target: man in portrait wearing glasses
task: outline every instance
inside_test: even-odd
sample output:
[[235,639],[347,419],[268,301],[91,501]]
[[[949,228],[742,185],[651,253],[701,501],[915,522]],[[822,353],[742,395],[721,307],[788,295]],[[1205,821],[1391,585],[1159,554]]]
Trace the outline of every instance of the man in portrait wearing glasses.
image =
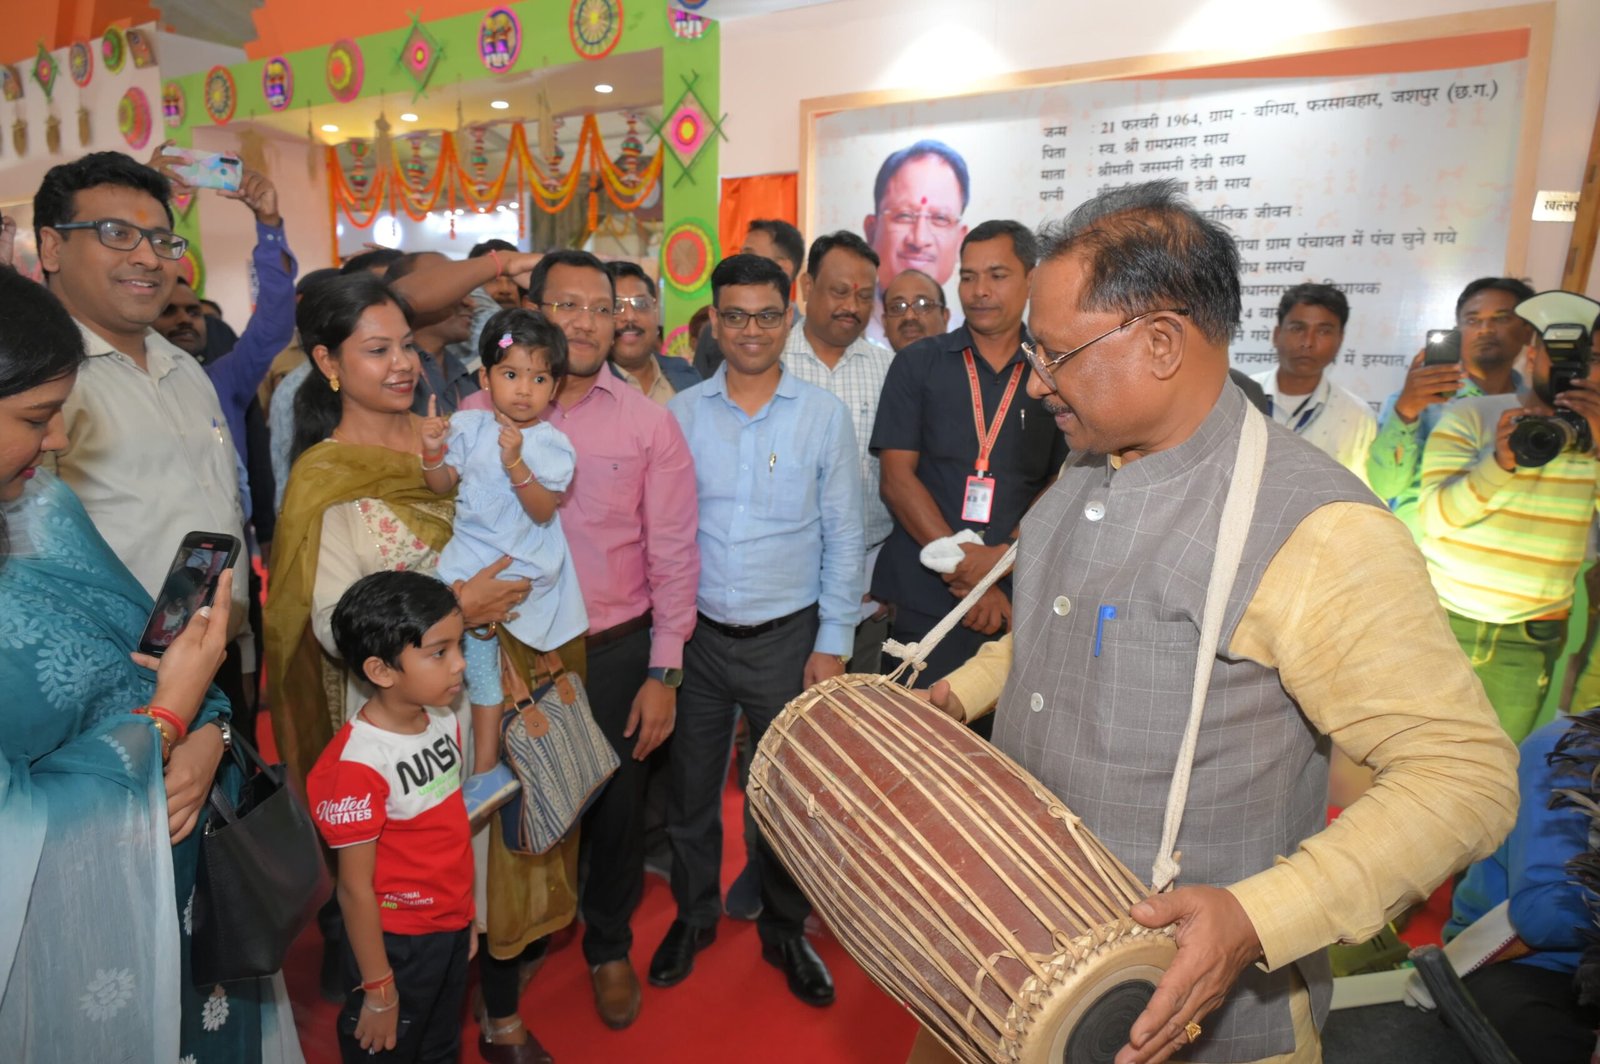
[[948,329],[950,313],[942,290],[932,277],[920,270],[910,269],[901,272],[882,291],[882,306],[885,337],[893,351],[897,353],[916,341],[931,336],[943,335]]
[[[756,744],[786,704],[809,686],[843,673],[861,611],[863,527],[860,463],[849,412],[835,396],[792,373],[784,356],[788,330],[788,278],[777,265],[759,256],[740,254],[722,261],[712,273],[713,326],[725,358],[712,378],[674,398],[669,408],[682,426],[693,454],[700,501],[698,627],[686,650],[680,721],[671,746],[668,832],[673,853],[671,881],[678,914],[650,963],[650,981],[657,986],[673,986],[690,976],[696,954],[715,940],[719,915],[723,793],[737,710],[742,708]],[[832,977],[803,934],[810,904],[756,832],[751,858],[759,869],[761,904],[758,927],[763,959],[784,971],[791,992],[808,1005],[826,1006],[835,998]]]
[[[1021,323],[1028,298],[1028,278],[1037,258],[1034,233],[1015,221],[988,221],[973,229],[961,249],[959,295],[966,320],[956,331],[915,342],[895,357],[885,381],[870,445],[881,461],[881,494],[895,522],[873,572],[872,596],[894,606],[891,637],[906,645],[922,638],[1001,559],[1023,514],[1050,482],[1067,456],[1066,442],[1053,428],[1041,402],[1024,391],[1026,331]],[[1009,576],[992,587],[927,660],[923,683],[936,680],[1007,628],[1011,612]],[[962,560],[953,572],[942,574],[921,564],[920,552],[930,543],[970,529],[983,542],[961,544]]]
[[696,542],[698,511],[694,463],[677,422],[668,411],[612,371],[608,359],[614,343],[617,292],[605,264],[588,252],[565,249],[545,254],[530,273],[527,298],[567,336],[569,369],[545,418],[570,438],[579,458],[572,486],[562,506],[562,520],[592,626],[586,640],[588,688],[594,718],[618,754],[620,766],[584,817],[581,828],[588,869],[581,900],[585,958],[590,967],[597,1010],[604,1023],[618,1030],[632,1023],[640,1009],[640,984],[628,956],[632,943],[631,919],[643,890],[646,758],[674,732],[677,689],[683,681],[683,645],[695,629],[700,562]]
[[[56,466],[112,549],[153,597],[161,589],[172,559],[186,533],[200,529],[244,537],[238,460],[228,419],[212,382],[195,358],[162,336],[154,327],[169,303],[188,242],[172,233],[169,180],[159,172],[116,152],[100,152],[51,168],[35,195],[34,216],[40,261],[48,286],[78,323],[88,355],[63,412],[69,446],[57,456]],[[244,705],[242,661],[237,639],[246,621],[249,553],[241,550],[235,573],[229,654],[217,679],[234,703]],[[194,782],[187,774],[199,770],[209,780],[223,751],[218,730],[211,727],[180,769],[176,753],[168,781]],[[258,235],[283,247],[280,218],[258,215]],[[203,801],[208,788],[200,786],[195,801]]]
[[687,360],[662,354],[661,316],[655,283],[639,265],[630,261],[620,260],[607,263],[606,268],[614,280],[617,297],[617,314],[611,358],[612,365],[628,383],[654,402],[663,406],[677,393],[700,382],[701,376]]
[[[879,255],[879,290],[884,291],[905,270],[916,269],[928,274],[941,291],[951,278],[968,228],[960,221],[971,199],[970,177],[965,159],[947,143],[925,138],[886,157],[874,181],[874,211],[863,220],[863,234]],[[883,339],[885,325],[877,312],[868,334],[874,341]]]
[[[1407,532],[1354,475],[1312,445],[1252,411],[1240,389],[1227,386],[1229,342],[1240,317],[1239,254],[1229,232],[1186,201],[1173,181],[1105,191],[1042,233],[1043,255],[1032,280],[1029,392],[1041,399],[1075,456],[1021,524],[1014,631],[929,691],[930,701],[962,720],[997,703],[993,742],[1033,774],[1155,894],[1130,910],[1140,925],[1173,928],[1178,950],[1116,1056],[1117,1064],[1152,1064],[1177,1054],[1214,1064],[1317,1060],[1332,988],[1325,946],[1365,939],[1468,862],[1492,851],[1514,823],[1517,758],[1434,600],[1425,567]],[[1330,746],[1376,769],[1376,783],[1329,825],[1326,808]],[[1230,504],[1231,485],[1248,482],[1259,469],[1259,486],[1244,509]],[[1239,549],[1236,575],[1216,564],[1222,540]],[[1194,717],[1197,674],[1210,681]],[[1202,628],[1218,641],[1201,661]]]

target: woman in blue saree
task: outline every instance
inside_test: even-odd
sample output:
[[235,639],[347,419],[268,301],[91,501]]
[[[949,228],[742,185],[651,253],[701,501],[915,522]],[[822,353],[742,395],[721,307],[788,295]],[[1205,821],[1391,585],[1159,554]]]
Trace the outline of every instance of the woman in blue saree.
[[[226,699],[210,684],[225,643],[227,588],[220,588],[216,619],[196,618],[158,663],[134,653],[152,601],[102,540],[70,488],[36,467],[47,452],[66,446],[60,413],[84,354],[81,335],[48,291],[0,266],[0,739],[0,1043],[8,1060],[291,1063],[302,1059],[280,977],[195,989],[188,978],[188,906],[192,897],[207,792],[221,749]],[[152,717],[135,711],[155,703],[189,725],[164,765],[164,739]]]

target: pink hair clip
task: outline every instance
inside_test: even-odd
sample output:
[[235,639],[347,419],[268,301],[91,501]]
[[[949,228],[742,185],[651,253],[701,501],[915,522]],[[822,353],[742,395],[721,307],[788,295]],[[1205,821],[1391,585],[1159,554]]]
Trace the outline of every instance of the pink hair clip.
[[500,339],[497,346],[501,349],[506,349],[512,346],[514,342],[513,336],[510,332],[506,332]]

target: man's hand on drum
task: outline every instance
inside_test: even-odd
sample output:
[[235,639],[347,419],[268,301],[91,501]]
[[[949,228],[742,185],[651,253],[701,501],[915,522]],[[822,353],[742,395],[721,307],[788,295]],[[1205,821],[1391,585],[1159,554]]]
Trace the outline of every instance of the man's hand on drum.
[[962,619],[962,625],[985,635],[993,635],[1010,626],[1012,614],[1011,604],[1007,596],[996,587],[991,587],[974,605]]
[[844,674],[845,664],[838,655],[825,654],[820,652],[813,652],[807,659],[803,673],[803,688],[807,689],[824,680]]
[[1129,1043],[1116,1055],[1115,1064],[1158,1064],[1191,1045],[1188,1024],[1198,1024],[1221,1003],[1242,970],[1262,957],[1262,947],[1247,913],[1230,892],[1211,886],[1187,886],[1150,897],[1130,910],[1134,919],[1148,928],[1172,927],[1179,948],[1173,962],[1159,982],[1152,999],[1130,1029]]
[[966,722],[967,718],[965,707],[952,690],[950,684],[944,680],[940,680],[927,689],[919,689],[911,692],[916,696],[928,702],[935,708],[958,722]]

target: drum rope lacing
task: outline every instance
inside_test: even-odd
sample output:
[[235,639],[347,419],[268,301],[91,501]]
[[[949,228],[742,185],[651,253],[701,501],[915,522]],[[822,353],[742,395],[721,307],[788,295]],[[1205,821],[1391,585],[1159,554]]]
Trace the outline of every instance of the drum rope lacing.
[[[1203,610],[1190,710],[1171,783],[1163,823],[1163,830],[1152,872],[1152,888],[1159,893],[1173,884],[1181,869],[1175,847],[1185,808],[1203,713],[1227,607],[1248,534],[1266,458],[1267,432],[1264,419],[1254,407],[1247,406],[1241,425],[1235,465],[1223,507],[1216,548]],[[883,644],[884,652],[902,660],[890,676],[892,680],[913,684],[936,646],[955,627],[985,593],[1013,567],[1017,553],[1017,543],[1013,542],[999,561],[924,638],[908,645],[890,639]]]

